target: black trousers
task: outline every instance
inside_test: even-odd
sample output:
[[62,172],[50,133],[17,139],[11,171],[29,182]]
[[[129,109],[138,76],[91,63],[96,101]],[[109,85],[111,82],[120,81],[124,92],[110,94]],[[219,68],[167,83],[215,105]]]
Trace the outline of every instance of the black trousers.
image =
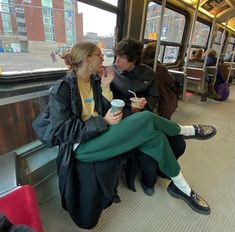
[[[141,171],[141,184],[149,188],[153,188],[155,184],[158,176],[159,174],[162,178],[166,176],[160,171],[157,163],[152,157],[145,155],[142,153],[138,151],[138,161]],[[168,136],[168,140],[174,154],[177,159],[181,156],[182,156],[185,150],[186,146],[186,144],[184,140],[182,135],[179,135],[175,136],[171,136],[173,137]]]

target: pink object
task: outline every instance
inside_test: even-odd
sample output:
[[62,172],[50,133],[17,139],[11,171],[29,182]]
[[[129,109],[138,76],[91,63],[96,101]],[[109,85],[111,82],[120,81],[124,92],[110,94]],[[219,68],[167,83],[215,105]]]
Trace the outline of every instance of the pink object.
[[192,97],[194,95],[190,92],[186,92],[185,95],[185,97]]
[[2,196],[0,196],[0,210],[13,224],[20,225],[25,225],[30,227],[36,231],[37,232],[43,232],[42,223],[41,225],[39,210],[38,206],[35,192],[32,186],[30,185],[24,185],[15,188],[6,194]]

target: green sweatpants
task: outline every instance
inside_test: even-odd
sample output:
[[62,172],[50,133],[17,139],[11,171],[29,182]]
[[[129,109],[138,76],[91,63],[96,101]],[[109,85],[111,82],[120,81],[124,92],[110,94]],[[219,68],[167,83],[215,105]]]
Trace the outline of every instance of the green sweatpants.
[[127,117],[117,124],[111,125],[107,131],[96,137],[80,144],[75,151],[75,156],[79,161],[88,162],[100,161],[108,159],[126,152],[135,148],[137,148],[144,153],[154,158],[158,163],[161,170],[167,175],[171,177],[178,176],[180,169],[180,167],[173,153],[166,137],[166,135],[172,136],[180,134],[180,129],[179,125],[171,121],[147,111],[139,112]]

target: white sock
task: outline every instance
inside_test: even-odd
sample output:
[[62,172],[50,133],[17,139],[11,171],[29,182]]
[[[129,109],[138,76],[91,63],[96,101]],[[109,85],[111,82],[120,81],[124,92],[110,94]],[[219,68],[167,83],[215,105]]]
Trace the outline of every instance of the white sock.
[[190,196],[191,190],[190,186],[188,184],[184,178],[181,172],[180,170],[180,172],[177,176],[173,177],[171,177],[172,180],[177,187],[183,192],[187,195]]
[[178,134],[182,135],[187,136],[195,135],[195,129],[192,125],[190,126],[183,126],[179,125],[181,129],[180,133]]

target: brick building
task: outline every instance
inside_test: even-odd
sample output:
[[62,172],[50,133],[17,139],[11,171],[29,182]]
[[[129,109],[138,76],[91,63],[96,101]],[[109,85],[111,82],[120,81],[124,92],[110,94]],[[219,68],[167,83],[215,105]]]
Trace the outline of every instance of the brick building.
[[70,46],[77,41],[83,41],[83,15],[77,11],[77,2],[73,0],[1,0],[0,13],[0,47],[4,49],[4,51],[25,52],[35,53],[39,52],[41,53],[48,52],[48,50],[54,50],[60,47]]

